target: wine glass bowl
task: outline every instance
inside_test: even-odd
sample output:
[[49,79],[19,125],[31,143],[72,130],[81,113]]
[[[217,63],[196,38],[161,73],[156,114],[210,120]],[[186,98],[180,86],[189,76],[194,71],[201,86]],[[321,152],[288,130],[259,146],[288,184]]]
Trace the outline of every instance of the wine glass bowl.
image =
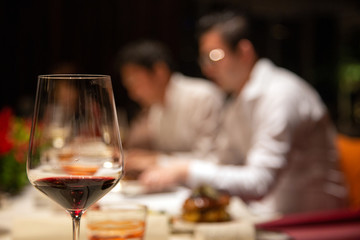
[[28,177],[33,186],[67,210],[73,218],[74,234],[74,239],[78,239],[80,219],[84,211],[112,189],[118,182],[123,175],[124,167],[123,154],[116,110],[110,76],[102,75],[83,75],[79,74],[61,75],[45,75],[39,76],[38,81],[32,128],[30,136],[27,169]]

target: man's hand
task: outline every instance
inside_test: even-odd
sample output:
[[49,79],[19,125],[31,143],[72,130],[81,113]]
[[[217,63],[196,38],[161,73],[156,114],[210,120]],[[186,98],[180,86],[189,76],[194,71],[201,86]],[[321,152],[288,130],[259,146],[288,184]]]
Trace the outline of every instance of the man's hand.
[[130,171],[134,171],[141,172],[149,168],[156,166],[158,153],[153,151],[138,149],[131,149],[133,150],[128,150],[125,155],[125,165],[126,163],[125,169]]
[[155,191],[159,191],[170,188],[185,182],[186,178],[187,178],[189,165],[188,162],[175,162],[169,166],[163,167],[157,166],[150,168],[142,173],[139,178],[140,182],[144,185],[150,190]]

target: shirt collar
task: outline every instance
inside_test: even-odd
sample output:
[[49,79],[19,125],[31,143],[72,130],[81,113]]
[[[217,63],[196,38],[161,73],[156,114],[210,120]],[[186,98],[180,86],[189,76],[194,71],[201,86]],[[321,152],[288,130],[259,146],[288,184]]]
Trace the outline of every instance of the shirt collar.
[[163,109],[169,107],[169,104],[171,104],[171,100],[174,99],[173,95],[176,94],[178,87],[179,81],[183,76],[181,73],[175,72],[173,73],[172,73],[166,88],[165,92],[165,96],[164,105],[162,104],[154,104],[153,107],[159,109]]
[[269,77],[274,67],[274,64],[268,59],[264,59],[264,58],[257,61],[250,75],[250,78],[239,95],[238,97],[240,97],[246,100],[253,100],[259,97],[263,91],[266,91]]

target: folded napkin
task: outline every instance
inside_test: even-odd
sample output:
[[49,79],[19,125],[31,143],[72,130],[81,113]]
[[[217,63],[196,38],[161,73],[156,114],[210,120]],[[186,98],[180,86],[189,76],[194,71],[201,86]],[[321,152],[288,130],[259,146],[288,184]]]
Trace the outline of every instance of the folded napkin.
[[298,214],[294,214],[282,217],[278,219],[267,222],[256,224],[255,226],[257,230],[265,230],[286,233],[291,239],[300,240],[356,240],[360,239],[360,209],[343,209],[337,210],[315,212]]
[[236,220],[238,221],[233,221],[221,223],[207,223],[199,224],[195,227],[194,232],[194,239],[197,240],[244,240],[255,239],[255,232],[253,224],[249,221],[243,220]]

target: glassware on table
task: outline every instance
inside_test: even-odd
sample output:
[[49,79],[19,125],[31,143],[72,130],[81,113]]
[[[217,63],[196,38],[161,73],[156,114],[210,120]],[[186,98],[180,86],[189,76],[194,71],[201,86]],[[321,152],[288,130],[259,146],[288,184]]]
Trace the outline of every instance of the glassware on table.
[[111,81],[110,75],[85,75],[81,74],[67,75],[43,75],[38,77],[38,81],[33,120],[29,143],[29,150],[27,164],[27,175],[33,186],[63,207],[71,215],[73,223],[73,240],[79,240],[80,217],[89,207],[106,194],[118,183],[123,174],[124,166],[123,153]]
[[120,204],[108,203],[110,204],[101,205],[97,208],[92,208],[88,210],[85,217],[86,221],[88,240],[142,240],[144,236],[146,223],[147,212],[147,208],[145,205],[134,203],[118,203]]

